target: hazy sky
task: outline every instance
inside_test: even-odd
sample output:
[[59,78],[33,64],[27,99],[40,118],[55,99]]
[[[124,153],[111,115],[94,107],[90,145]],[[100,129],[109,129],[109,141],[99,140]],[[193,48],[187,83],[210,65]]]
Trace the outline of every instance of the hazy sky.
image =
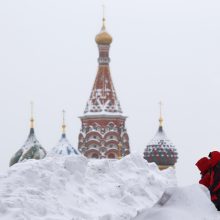
[[[132,152],[136,151],[142,154],[146,145],[156,133],[158,126],[159,109],[158,104],[161,99],[164,104],[164,127],[168,136],[176,146],[180,157],[177,166],[177,176],[181,185],[191,184],[198,181],[199,174],[194,165],[199,158],[206,155],[212,150],[220,150],[220,4],[220,0],[157,0],[153,1],[143,0],[131,0],[109,1],[105,0],[106,8],[107,29],[113,37],[113,41],[110,53],[111,59],[111,71],[114,83],[125,115],[129,116],[127,124]],[[67,112],[68,138],[77,147],[80,122],[78,116],[82,115],[96,75],[98,51],[94,38],[101,28],[102,8],[103,0],[82,0],[78,1],[62,0],[1,0],[0,5],[0,98],[1,102],[0,115],[0,171],[5,170],[11,157],[22,145],[26,139],[29,131],[30,103],[32,99],[35,103],[36,135],[43,146],[48,150],[56,144],[61,134],[61,113],[64,108]]]

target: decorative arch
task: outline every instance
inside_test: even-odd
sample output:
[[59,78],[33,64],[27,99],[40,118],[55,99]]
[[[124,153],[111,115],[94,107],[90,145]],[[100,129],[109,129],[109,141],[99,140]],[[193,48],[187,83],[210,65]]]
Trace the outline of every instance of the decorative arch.
[[97,139],[102,139],[102,136],[99,132],[95,131],[91,131],[87,133],[85,138],[86,140],[92,136],[96,136],[99,138]]
[[107,132],[104,136],[104,139],[107,139],[108,136],[113,136],[117,137],[118,141],[119,140],[119,136],[118,132],[113,131],[109,131],[111,132]]
[[95,145],[100,146],[100,142],[97,140],[91,140],[87,142],[86,142],[85,146],[88,147],[93,146],[91,145]]
[[119,146],[118,145],[119,142],[115,140],[108,140],[110,141],[106,141],[105,144],[106,146],[113,145]]
[[110,149],[110,150],[106,152],[105,156],[107,157],[105,158],[114,159],[118,159],[118,150],[114,149]]
[[94,158],[95,159],[96,158],[97,159],[101,157],[101,155],[99,151],[94,149],[90,149],[92,150],[88,150],[85,154],[86,157],[90,158]]

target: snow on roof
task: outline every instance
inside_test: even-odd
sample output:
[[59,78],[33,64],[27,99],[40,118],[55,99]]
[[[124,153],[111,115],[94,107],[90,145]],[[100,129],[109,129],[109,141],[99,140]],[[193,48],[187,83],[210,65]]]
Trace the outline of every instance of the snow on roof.
[[37,139],[33,128],[31,128],[30,131],[29,135],[25,143],[24,144],[13,156],[10,161],[10,166],[14,165],[16,163],[20,162],[24,160],[31,159],[43,159],[46,155],[46,151],[41,145]]
[[178,157],[178,154],[176,148],[172,143],[167,137],[162,126],[160,126],[155,136],[150,142],[147,146],[144,152],[144,158],[148,160],[148,162],[154,162],[159,165],[170,166],[174,166],[177,161]]
[[162,140],[164,144],[165,143],[170,146],[173,146],[172,142],[168,139],[164,130],[163,127],[159,127],[159,128],[156,134],[153,139],[152,139],[148,145],[148,146],[155,145],[160,145],[160,143]]
[[103,118],[103,117],[106,118],[104,117],[109,118],[122,118],[126,119],[127,117],[128,116],[124,116],[120,113],[114,113],[106,112],[102,111],[104,112],[88,112],[79,118],[100,118],[98,117]]
[[147,207],[151,207],[163,194],[165,188],[176,185],[175,171],[171,169],[160,172],[155,164],[149,164],[140,155],[132,154],[120,160],[110,160],[106,159],[100,160],[89,160],[82,156],[74,156],[55,157],[47,157],[42,160],[29,160],[11,167],[7,172],[0,174],[0,220],[6,220],[10,219],[17,220],[25,219],[38,220],[52,219],[61,220],[74,219],[85,220],[118,219],[116,220],[128,219],[132,219],[142,210]]
[[62,134],[61,138],[56,146],[52,148],[48,155],[49,156],[53,156],[58,155],[63,156],[76,154],[76,155],[80,153],[70,144],[70,143],[66,137],[66,135],[64,134]]
[[28,148],[33,145],[35,144],[40,145],[39,141],[37,140],[33,127],[32,129],[31,127],[30,132],[27,139],[22,147],[26,149],[27,148]]
[[106,114],[122,114],[122,110],[118,99],[116,93],[111,76],[109,66],[105,65],[100,65],[98,71],[92,91],[89,99],[87,103],[86,108],[84,112],[85,116],[87,114],[99,113]]

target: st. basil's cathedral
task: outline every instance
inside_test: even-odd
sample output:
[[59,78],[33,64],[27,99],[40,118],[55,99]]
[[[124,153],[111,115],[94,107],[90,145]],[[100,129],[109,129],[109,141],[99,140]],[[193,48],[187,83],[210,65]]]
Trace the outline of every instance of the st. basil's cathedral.
[[[33,106],[32,104],[32,108],[30,132],[27,140],[25,143],[13,156],[10,161],[10,166],[28,159],[42,159],[47,156],[83,155],[88,158],[100,159],[104,158],[113,159],[120,159],[130,154],[130,149],[129,138],[125,123],[127,117],[123,115],[122,109],[118,100],[111,76],[109,64],[110,62],[109,52],[110,46],[113,40],[110,34],[106,31],[105,18],[103,18],[101,32],[96,36],[95,40],[98,46],[99,53],[98,64],[98,70],[91,94],[87,103],[84,113],[80,118],[81,122],[81,128],[78,139],[78,150],[72,146],[66,136],[65,112],[63,112],[62,135],[57,145],[47,152],[40,144],[35,135],[34,127]],[[147,161],[156,163],[161,170],[165,169],[169,167],[174,167],[178,158],[178,154],[176,148],[167,137],[164,130],[162,114],[160,114],[159,123],[159,128],[155,136],[145,148],[143,156]]]

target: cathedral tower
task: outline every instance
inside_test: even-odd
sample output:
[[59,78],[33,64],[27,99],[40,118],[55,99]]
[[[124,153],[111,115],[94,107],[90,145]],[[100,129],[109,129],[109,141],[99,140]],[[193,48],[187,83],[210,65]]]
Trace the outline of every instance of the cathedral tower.
[[105,22],[105,18],[103,18],[103,24],[100,33],[96,36],[95,40],[98,46],[99,54],[98,63],[99,65],[97,74],[91,94],[86,106],[83,117],[80,117],[82,124],[81,130],[79,136],[79,141],[78,148],[80,152],[84,155],[89,158],[120,158],[129,154],[130,152],[129,142],[129,138],[125,126],[126,117],[122,115],[122,110],[118,99],[116,93],[112,80],[110,72],[109,63],[110,63],[109,52],[110,46],[112,42],[112,37],[106,30]]

